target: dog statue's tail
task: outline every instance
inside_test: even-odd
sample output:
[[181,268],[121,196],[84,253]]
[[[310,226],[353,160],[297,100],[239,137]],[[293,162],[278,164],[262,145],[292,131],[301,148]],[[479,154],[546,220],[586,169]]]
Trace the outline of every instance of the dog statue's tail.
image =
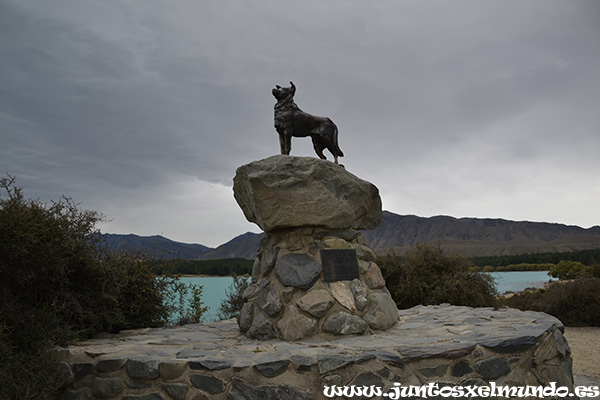
[[338,144],[338,131],[337,126],[335,126],[334,137],[334,146],[337,154],[335,154],[335,156],[344,157],[344,154],[340,148]]

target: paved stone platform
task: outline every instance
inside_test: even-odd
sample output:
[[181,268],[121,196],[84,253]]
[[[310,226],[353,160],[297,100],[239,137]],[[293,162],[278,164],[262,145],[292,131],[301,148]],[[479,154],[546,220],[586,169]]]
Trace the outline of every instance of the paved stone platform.
[[395,381],[404,385],[419,385],[431,382],[450,385],[487,384],[491,381],[509,385],[545,385],[551,382],[566,386],[573,386],[570,349],[562,334],[563,327],[560,321],[546,314],[509,309],[475,308],[440,305],[399,310],[399,324],[390,330],[368,336],[354,336],[287,342],[276,339],[265,341],[252,340],[241,334],[235,320],[159,329],[146,329],[124,332],[78,343],[61,351],[64,358],[65,382],[62,399],[165,399],[186,400],[217,399],[323,399],[323,386],[358,385],[392,387]]

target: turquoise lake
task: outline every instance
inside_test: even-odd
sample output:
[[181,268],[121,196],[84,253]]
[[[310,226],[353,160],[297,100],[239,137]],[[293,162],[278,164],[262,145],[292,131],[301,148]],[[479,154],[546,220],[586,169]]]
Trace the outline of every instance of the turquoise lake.
[[[182,277],[182,282],[195,284],[203,286],[202,300],[209,309],[204,318],[205,321],[212,321],[217,320],[217,312],[221,302],[226,296],[226,291],[233,282],[233,278],[229,277]],[[550,280],[547,271],[516,271],[512,272],[496,272],[491,274],[496,280],[497,289],[501,294],[507,291],[521,291],[528,287],[541,287]]]
[[519,292],[529,287],[539,288],[549,281],[554,279],[549,276],[547,271],[512,271],[508,272],[498,272],[490,273],[490,275],[496,279],[496,285],[498,290],[501,294],[507,291]]

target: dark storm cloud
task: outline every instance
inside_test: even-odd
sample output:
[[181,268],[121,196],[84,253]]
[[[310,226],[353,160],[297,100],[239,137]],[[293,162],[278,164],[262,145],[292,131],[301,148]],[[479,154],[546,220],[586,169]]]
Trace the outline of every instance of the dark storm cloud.
[[[52,199],[64,193],[109,215],[113,221],[106,230],[144,234],[163,233],[175,239],[216,245],[253,226],[246,224],[231,195],[231,179],[237,166],[279,152],[273,125],[271,87],[294,81],[298,88],[296,102],[309,113],[331,116],[340,128],[340,144],[347,156],[343,161],[349,170],[379,185],[387,209],[402,214],[498,217],[590,225],[599,224],[600,216],[593,204],[600,200],[599,163],[596,153],[600,145],[597,105],[600,99],[600,3],[593,1],[418,1],[246,2],[240,1],[104,2],[4,0],[0,4],[0,172],[14,174],[31,195]],[[296,140],[291,154],[313,155],[309,141]]]

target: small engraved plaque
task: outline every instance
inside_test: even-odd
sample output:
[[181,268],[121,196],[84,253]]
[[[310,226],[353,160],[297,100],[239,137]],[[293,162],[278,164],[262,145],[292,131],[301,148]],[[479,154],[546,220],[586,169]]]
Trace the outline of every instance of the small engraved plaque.
[[323,277],[324,281],[328,282],[332,281],[351,280],[359,278],[358,264],[356,252],[354,249],[331,249],[329,250],[321,250],[320,253],[323,270]]

